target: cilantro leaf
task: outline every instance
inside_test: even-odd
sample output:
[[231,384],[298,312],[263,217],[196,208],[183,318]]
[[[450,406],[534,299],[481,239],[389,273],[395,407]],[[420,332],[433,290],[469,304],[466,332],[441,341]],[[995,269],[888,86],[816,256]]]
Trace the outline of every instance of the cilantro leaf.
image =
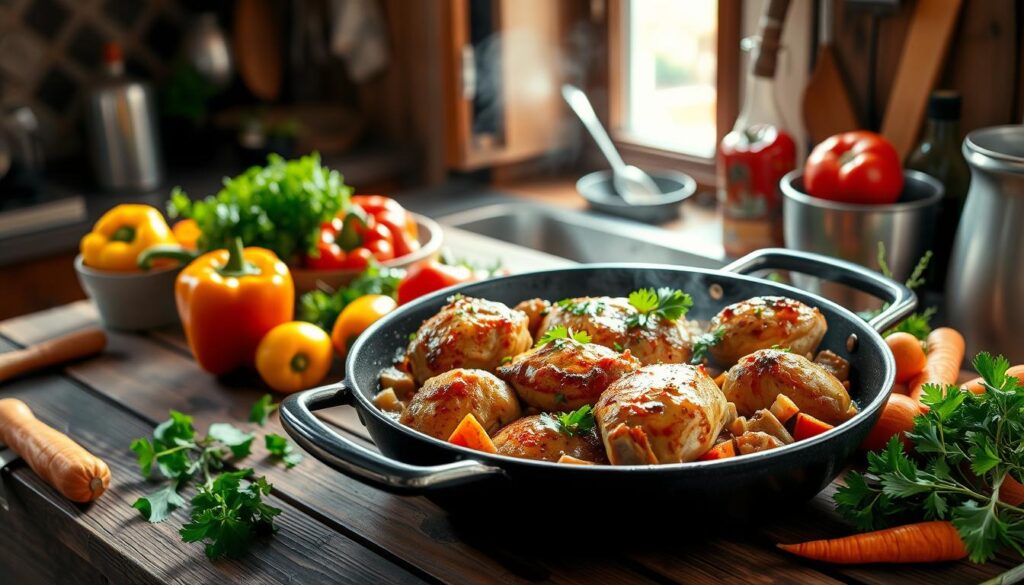
[[627,322],[627,327],[646,327],[655,325],[659,320],[674,321],[684,317],[693,304],[692,298],[684,292],[667,287],[663,287],[656,290],[652,288],[644,288],[631,292],[628,297],[629,302],[638,312],[629,316]]
[[256,423],[261,426],[265,425],[270,415],[279,408],[279,403],[274,403],[271,394],[265,394],[253,404],[250,410],[249,418],[249,422]]
[[690,364],[700,364],[708,355],[710,348],[720,343],[723,338],[726,331],[725,327],[720,327],[714,331],[703,333],[694,340]]
[[977,355],[972,363],[973,367],[983,378],[987,384],[993,388],[1002,388],[1007,380],[1006,373],[1010,366],[1009,362],[1005,357],[1001,355],[996,358],[986,352],[982,352]]
[[137,454],[138,465],[143,476],[147,478],[151,477],[152,465],[156,458],[156,452],[154,447],[148,438],[139,438],[131,442],[130,449]]
[[251,450],[251,444],[254,437],[253,433],[247,433],[227,423],[215,423],[210,425],[208,432],[208,437],[220,442],[229,448],[232,454],[236,458],[243,458],[250,454]]
[[265,436],[265,446],[270,454],[284,463],[287,468],[292,468],[304,459],[302,454],[295,451],[293,446],[286,437],[272,433]]
[[542,347],[554,341],[571,340],[583,344],[590,343],[591,337],[587,331],[574,331],[564,325],[558,325],[547,330],[536,343],[534,347]]
[[571,412],[560,413],[556,415],[561,432],[569,436],[575,436],[580,435],[594,428],[595,424],[595,420],[590,405],[585,405],[580,408]]
[[173,510],[185,504],[185,499],[178,494],[175,484],[171,483],[151,494],[138,498],[131,506],[138,509],[144,518],[151,523],[159,523],[166,519]]

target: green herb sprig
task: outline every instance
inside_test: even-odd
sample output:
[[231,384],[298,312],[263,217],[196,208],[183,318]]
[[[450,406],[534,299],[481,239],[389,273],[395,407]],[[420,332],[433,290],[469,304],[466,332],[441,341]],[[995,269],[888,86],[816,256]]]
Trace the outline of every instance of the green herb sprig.
[[566,341],[570,340],[583,344],[590,343],[591,337],[587,331],[574,331],[564,325],[558,325],[547,330],[536,343],[534,347],[542,347],[554,341]]
[[[184,542],[204,541],[206,555],[213,560],[222,556],[236,558],[244,554],[256,537],[274,532],[273,518],[282,511],[263,502],[263,497],[270,493],[272,486],[263,477],[253,478],[253,469],[223,470],[230,464],[250,455],[254,434],[225,423],[211,423],[205,437],[198,436],[191,416],[172,410],[169,419],[155,427],[152,438],[139,438],[132,442],[130,448],[136,455],[140,471],[148,479],[158,473],[170,481],[158,490],[137,499],[132,505],[151,523],[163,522],[176,509],[184,506],[187,500],[179,494],[197,477],[197,491],[191,501],[190,521],[179,530]],[[270,433],[265,438],[266,447],[271,456],[290,468],[303,459],[285,437]],[[278,407],[268,394],[253,405],[249,418],[262,425],[269,414]]]
[[690,363],[695,365],[703,362],[706,358],[711,348],[721,342],[726,332],[725,327],[720,327],[713,331],[704,333],[698,336],[694,341]]
[[914,455],[906,453],[899,438],[893,437],[883,452],[869,453],[867,474],[852,472],[847,475],[846,486],[837,489],[835,499],[839,512],[860,530],[872,530],[903,522],[925,519],[950,520],[958,530],[973,562],[985,562],[1001,548],[1008,548],[1024,555],[1024,508],[1001,501],[999,497],[1001,486],[1009,478],[1020,481],[1024,476],[1024,388],[1015,377],[1006,375],[1010,363],[1004,358],[981,353],[973,361],[974,368],[983,376],[985,393],[977,395],[956,386],[924,385],[921,402],[930,408],[928,412],[915,417],[913,431],[907,434],[914,447]]
[[692,298],[682,291],[666,287],[656,289],[652,288],[644,288],[631,292],[628,297],[629,302],[638,312],[628,317],[626,323],[629,328],[655,326],[660,320],[674,321],[684,317],[693,304]]
[[560,431],[571,437],[581,435],[593,429],[596,423],[590,405],[585,405],[575,411],[569,412],[558,413],[556,417],[558,421]]
[[578,301],[577,299],[567,298],[556,302],[555,306],[573,315],[578,316],[588,315],[593,317],[602,315],[608,306],[603,301],[591,299],[592,300]]
[[275,402],[270,394],[265,394],[253,404],[250,411],[248,420],[261,426],[265,425],[269,416],[279,408],[280,404]]
[[[937,311],[933,306],[922,311],[913,313],[905,319],[883,333],[884,337],[896,332],[907,332],[922,341],[926,340],[932,329],[930,321]],[[929,250],[920,258],[905,283],[909,289],[914,290],[926,283],[924,275],[934,254]],[[889,278],[893,278],[893,274],[886,259],[886,251],[884,243],[879,240],[878,245],[877,260],[881,274]],[[866,320],[870,320],[882,312],[889,305],[885,304],[881,309],[860,312],[860,316]]]

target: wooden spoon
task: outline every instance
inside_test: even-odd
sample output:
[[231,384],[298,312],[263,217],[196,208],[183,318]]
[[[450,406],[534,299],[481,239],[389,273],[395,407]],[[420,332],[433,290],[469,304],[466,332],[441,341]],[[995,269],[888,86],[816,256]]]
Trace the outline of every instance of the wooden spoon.
[[803,98],[803,115],[806,128],[814,145],[835,134],[857,129],[859,125],[840,71],[832,43],[833,23],[832,0],[822,0],[820,5],[819,24],[819,46],[814,70],[805,90]]

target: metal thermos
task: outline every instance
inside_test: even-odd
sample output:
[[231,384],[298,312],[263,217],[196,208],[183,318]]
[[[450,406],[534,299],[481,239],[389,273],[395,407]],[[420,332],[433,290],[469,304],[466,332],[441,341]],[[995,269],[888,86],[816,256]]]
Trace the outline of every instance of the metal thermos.
[[127,78],[124,73],[124,65],[120,45],[109,43],[104,47],[105,74],[90,90],[87,98],[86,111],[89,145],[96,178],[101,188],[114,191],[154,189],[162,184],[164,172],[160,148],[155,98],[152,88],[148,83]]
[[947,311],[950,323],[966,337],[968,360],[981,350],[1004,355],[1014,364],[1024,363],[1024,272],[1021,268],[1024,255],[1024,127],[1015,125],[979,129],[968,134],[961,149],[971,169],[971,183],[954,244],[947,282]]

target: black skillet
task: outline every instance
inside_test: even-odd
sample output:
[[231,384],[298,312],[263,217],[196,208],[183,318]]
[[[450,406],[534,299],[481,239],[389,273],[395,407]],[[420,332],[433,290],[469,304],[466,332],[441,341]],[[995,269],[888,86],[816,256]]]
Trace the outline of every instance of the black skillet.
[[[500,509],[503,518],[513,513],[533,518],[570,511],[608,509],[610,501],[634,503],[631,515],[647,511],[655,519],[678,512],[683,516],[712,515],[739,518],[809,499],[835,478],[876,421],[894,383],[895,361],[879,333],[906,317],[916,307],[916,296],[903,285],[857,265],[817,255],[781,249],[769,249],[753,253],[717,271],[659,265],[619,264],[587,265],[515,275],[453,287],[406,305],[377,322],[355,342],[347,361],[347,380],[289,396],[280,407],[282,425],[300,446],[338,471],[371,485],[394,492],[426,495],[450,511],[476,513]],[[453,292],[512,304],[535,297],[553,300],[586,295],[625,296],[629,291],[650,286],[669,286],[689,292],[695,303],[687,317],[707,320],[728,304],[761,295],[783,295],[819,308],[827,319],[828,331],[820,348],[832,350],[851,362],[851,393],[861,412],[830,432],[770,451],[724,460],[653,466],[586,466],[557,464],[492,455],[448,444],[403,426],[379,411],[370,401],[378,389],[378,375],[405,346],[409,335],[442,307]],[[789,286],[747,275],[762,270],[794,271],[845,284],[878,297],[888,303],[884,311],[869,322],[833,302]],[[315,416],[312,411],[345,404],[353,405],[381,453],[371,451],[339,435]]]

